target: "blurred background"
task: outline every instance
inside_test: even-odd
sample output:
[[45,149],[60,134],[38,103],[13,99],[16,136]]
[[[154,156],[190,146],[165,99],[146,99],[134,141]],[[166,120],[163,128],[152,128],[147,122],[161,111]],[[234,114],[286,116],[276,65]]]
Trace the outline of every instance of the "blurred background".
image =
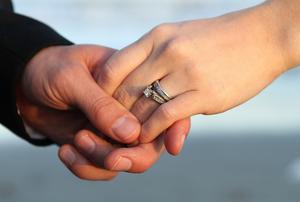
[[[0,125],[0,159],[1,163],[0,182],[0,201],[10,202],[19,201],[34,202],[97,201],[114,202],[118,201],[147,202],[155,201],[178,202],[184,201],[227,202],[300,202],[300,196],[300,81],[300,71],[296,69],[289,72],[276,81],[266,90],[254,99],[240,107],[221,115],[211,116],[198,116],[193,118],[193,127],[185,148],[181,156],[176,158],[166,155],[147,173],[140,175],[133,175],[123,174],[112,182],[84,182],[75,178],[62,166],[57,157],[57,147],[36,148],[20,140]],[[117,48],[121,48],[134,41],[155,26],[161,23],[216,16],[235,10],[245,8],[263,2],[259,0],[106,0],[14,0],[16,10],[20,13],[36,18],[50,25],[67,38],[76,43],[95,43]]]

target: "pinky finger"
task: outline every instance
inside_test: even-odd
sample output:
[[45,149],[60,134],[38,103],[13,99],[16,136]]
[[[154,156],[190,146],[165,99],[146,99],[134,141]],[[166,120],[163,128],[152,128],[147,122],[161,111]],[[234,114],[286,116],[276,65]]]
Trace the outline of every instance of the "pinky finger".
[[115,177],[116,177],[118,173],[116,172],[110,171],[96,167],[81,155],[73,146],[69,145],[64,145],[59,149],[58,154],[58,155],[60,159],[71,172],[77,177],[84,180],[97,181],[106,181],[111,180]]
[[150,142],[156,138],[160,134],[168,128],[177,121],[191,116],[200,113],[198,108],[201,108],[201,103],[205,104],[204,101],[200,102],[199,100],[195,100],[196,97],[199,97],[197,92],[193,91],[185,93],[166,103],[160,106],[150,117],[147,121],[143,124],[140,137],[140,143],[146,143]]
[[166,149],[170,154],[175,156],[180,154],[181,151],[184,145],[186,139],[188,135],[190,128],[191,122],[190,118],[188,118],[183,120],[177,121],[169,128],[167,130],[164,137],[164,142]]

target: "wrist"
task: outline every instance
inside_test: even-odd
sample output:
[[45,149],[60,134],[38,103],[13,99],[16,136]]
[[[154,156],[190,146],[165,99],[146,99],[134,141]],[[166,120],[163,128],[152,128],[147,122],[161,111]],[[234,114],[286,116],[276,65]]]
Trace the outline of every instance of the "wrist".
[[276,34],[279,47],[282,51],[282,55],[285,61],[285,71],[294,68],[300,64],[300,22],[299,24],[300,18],[300,5],[298,0],[270,0],[265,3],[265,6],[269,9],[272,20],[273,27],[276,27]]
[[20,87],[20,84],[17,85],[16,94],[16,102],[17,112],[19,116],[22,120],[24,129],[28,136],[31,140],[44,140],[48,139],[43,135],[35,131],[31,126],[25,119],[28,119],[28,116],[31,121],[28,122],[30,122],[35,121],[31,119],[35,116],[33,114],[35,113],[34,110],[30,110],[30,107],[28,107],[29,103],[28,100],[22,91]]

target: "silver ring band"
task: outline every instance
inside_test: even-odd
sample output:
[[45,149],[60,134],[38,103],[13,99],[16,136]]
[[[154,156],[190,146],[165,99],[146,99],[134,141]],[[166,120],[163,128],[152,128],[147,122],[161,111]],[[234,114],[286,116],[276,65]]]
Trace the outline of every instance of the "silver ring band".
[[147,87],[144,91],[143,94],[144,94],[146,98],[150,98],[160,104],[163,104],[171,100],[170,96],[163,90],[159,82],[160,81],[155,81],[154,83],[148,86]]
[[159,82],[160,81],[155,81],[153,84],[153,90],[159,94],[164,100],[168,102],[169,100],[170,102],[171,98],[165,91],[161,86]]
[[163,104],[167,102],[157,93],[158,92],[153,91],[152,98],[153,100],[160,104]]

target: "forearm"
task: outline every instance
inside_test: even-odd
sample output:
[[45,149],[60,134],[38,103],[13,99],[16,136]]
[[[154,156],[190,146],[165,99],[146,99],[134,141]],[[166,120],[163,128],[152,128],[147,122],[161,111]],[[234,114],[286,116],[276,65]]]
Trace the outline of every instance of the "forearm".
[[298,0],[270,0],[265,2],[265,6],[269,9],[271,18],[272,18],[273,22],[272,21],[273,26],[277,28],[276,31],[277,31],[276,35],[282,51],[282,54],[285,60],[286,70],[292,69],[300,64],[300,5]]
[[268,69],[276,75],[280,74],[293,68],[300,65],[300,5],[298,0],[267,0],[262,4],[244,11],[233,13],[220,17],[222,21],[230,20],[236,23],[236,33],[243,36],[243,43],[246,45],[250,36],[250,42],[255,44],[263,50],[264,54],[262,57],[269,61],[269,65]]

